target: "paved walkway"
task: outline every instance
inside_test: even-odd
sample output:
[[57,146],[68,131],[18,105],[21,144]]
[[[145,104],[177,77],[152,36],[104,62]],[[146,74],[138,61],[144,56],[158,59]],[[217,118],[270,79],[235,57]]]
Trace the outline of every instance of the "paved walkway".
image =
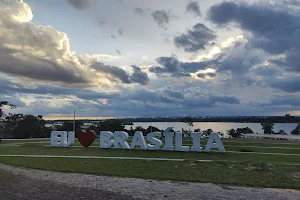
[[219,200],[228,199],[264,199],[281,200],[300,199],[300,191],[292,190],[269,189],[220,186],[210,184],[163,181],[147,180],[128,178],[121,178],[101,176],[90,175],[71,173],[63,173],[38,170],[21,168],[0,164],[0,198],[4,200],[21,199],[36,199],[40,200],[65,199],[75,200],[80,199],[132,199],[168,199],[172,200],[177,199],[215,199]]

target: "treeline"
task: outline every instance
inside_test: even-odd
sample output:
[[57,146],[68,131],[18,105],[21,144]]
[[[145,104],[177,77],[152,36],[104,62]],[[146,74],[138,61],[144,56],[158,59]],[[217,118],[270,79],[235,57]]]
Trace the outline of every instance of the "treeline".
[[[19,138],[23,139],[28,138],[37,138],[50,137],[51,132],[51,128],[45,126],[46,122],[41,115],[36,116],[32,115],[22,114],[10,114],[6,115],[2,109],[3,106],[7,106],[15,109],[15,106],[5,101],[0,101],[0,138]],[[108,119],[98,123],[97,125],[94,125],[88,128],[89,130],[93,130],[99,133],[102,131],[125,131],[132,135],[137,131],[141,131],[145,135],[151,132],[158,131],[162,132],[165,130],[160,130],[156,127],[150,126],[146,129],[140,126],[136,127],[135,129],[131,128],[129,130],[125,129],[124,119]],[[283,129],[278,132],[273,131],[274,124],[279,117],[270,117],[272,118],[267,118],[262,121],[261,124],[265,134],[286,134]],[[246,127],[246,128],[231,129],[227,131],[227,134],[232,137],[242,137],[243,134],[254,133],[250,128]],[[74,127],[73,121],[66,121],[56,130],[67,131],[73,131]],[[180,119],[180,121],[185,123],[191,127],[193,126],[193,122],[197,122],[197,119],[194,117],[186,116]],[[77,135],[81,129],[83,122],[81,121],[76,121],[75,126],[75,134]],[[300,123],[299,121],[297,127],[290,133],[296,135],[300,135]],[[203,130],[203,136],[209,136],[213,129]],[[286,120],[291,121],[297,117],[293,117],[287,114],[284,117]],[[189,137],[191,132],[187,130],[181,129],[185,136]],[[199,129],[195,129],[194,132],[198,132],[202,130]],[[224,133],[219,132],[220,136],[224,136]]]
[[[268,116],[264,117],[256,116],[252,116],[226,117],[191,117],[193,122],[226,122],[245,123],[261,123],[267,120],[271,121],[274,123],[300,123],[300,117],[295,116],[291,116],[288,114],[284,115],[286,116]],[[124,118],[120,119],[125,123],[136,122],[184,122],[184,121],[186,117],[157,117],[153,118],[147,117],[143,117],[141,118]]]
[[36,116],[32,115],[20,114],[9,114],[2,117],[0,123],[1,123],[0,128],[0,138],[19,138],[23,139],[28,138],[40,138],[49,137],[51,132],[50,128],[45,127],[46,122],[41,115]]
[[[50,137],[51,132],[51,128],[45,127],[45,121],[41,115],[35,116],[31,115],[17,114],[8,114],[1,118],[0,134],[0,138],[18,138],[22,139],[29,138],[37,138]],[[127,132],[131,137],[137,131],[141,131],[145,137],[148,133],[157,131],[162,132],[165,130],[160,130],[159,128],[152,126],[145,128],[138,126],[134,128],[126,129],[122,121],[118,119],[108,119],[86,129],[90,130],[94,130],[98,134],[102,131],[123,131]],[[189,130],[181,129],[185,137],[190,137],[191,132],[203,132],[203,137],[208,137],[210,133],[215,132],[212,129],[202,130],[198,128],[193,130],[190,130],[194,123],[187,120],[184,121],[189,125]],[[254,133],[249,127],[244,127],[246,128],[231,129],[226,132],[230,137],[237,138],[241,137],[245,134]],[[274,123],[269,121],[265,122],[261,124],[265,134],[288,134],[281,130],[276,133],[273,129]],[[62,126],[55,130],[62,131],[73,131],[73,127],[74,125],[72,121],[65,121]],[[300,122],[295,129],[290,134],[300,135]],[[82,122],[76,122],[76,136],[79,132],[83,124]],[[220,136],[224,136],[225,134],[221,132],[218,132]]]

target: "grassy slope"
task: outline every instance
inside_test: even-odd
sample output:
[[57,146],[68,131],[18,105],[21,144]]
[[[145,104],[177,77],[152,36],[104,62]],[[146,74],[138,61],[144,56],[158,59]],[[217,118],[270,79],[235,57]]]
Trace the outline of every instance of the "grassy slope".
[[[49,141],[44,143],[29,143],[19,147],[8,146],[0,145],[0,154],[28,154],[51,155],[78,155],[101,156],[149,157],[182,158],[188,160],[182,162],[168,161],[119,160],[99,159],[56,158],[35,158],[13,157],[0,157],[0,162],[18,166],[57,171],[86,173],[100,175],[143,178],[182,181],[209,182],[221,184],[240,185],[269,187],[290,188],[300,189],[300,166],[288,164],[300,164],[300,156],[272,155],[245,154],[231,153],[222,154],[218,153],[171,152],[159,151],[128,150],[108,149],[101,149],[96,147],[100,145],[98,140],[93,144],[96,148],[90,148],[86,149],[81,147],[75,148],[56,148],[43,146],[49,144]],[[256,140],[242,140],[223,140],[227,151],[240,151],[249,150],[257,152],[272,152],[300,154],[300,143],[291,143],[280,141]],[[276,149],[259,147],[274,147],[272,146],[296,148],[297,149],[286,149],[282,148]],[[195,160],[217,160],[216,162],[208,163],[198,162]],[[1,144],[10,144],[15,143],[10,141]],[[242,146],[258,146],[256,147],[240,147]],[[186,140],[185,143],[192,143]],[[226,161],[236,161],[234,162],[224,162]],[[79,145],[77,141],[75,145]],[[205,141],[200,142],[205,144]]]
[[165,180],[201,182],[207,182],[219,184],[226,184],[244,186],[275,187],[300,189],[299,166],[288,166],[279,164],[275,165],[263,163],[243,162],[231,163],[225,162],[202,163],[189,160],[183,162],[165,161],[150,161],[116,160],[110,160],[63,158],[0,158],[0,162],[18,166],[24,166],[32,168],[49,170],[67,172],[85,173],[89,174],[115,176]]

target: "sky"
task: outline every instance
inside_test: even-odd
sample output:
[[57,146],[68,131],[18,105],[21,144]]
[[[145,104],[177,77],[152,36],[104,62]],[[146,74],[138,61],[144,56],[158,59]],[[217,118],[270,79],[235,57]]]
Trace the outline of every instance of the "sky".
[[15,104],[18,108],[6,112],[42,115],[47,119],[70,118],[76,109],[77,116],[82,118],[179,116],[189,115],[202,116],[256,116],[283,115],[287,113],[300,116],[300,0],[241,0],[237,1],[209,0],[76,0],[0,0],[0,100]]

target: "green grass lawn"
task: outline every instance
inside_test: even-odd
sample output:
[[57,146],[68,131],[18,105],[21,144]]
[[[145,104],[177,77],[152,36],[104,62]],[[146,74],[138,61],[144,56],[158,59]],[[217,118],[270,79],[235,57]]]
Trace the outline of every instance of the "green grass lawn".
[[[176,158],[185,159],[185,161],[157,161],[135,160],[99,159],[59,158],[41,158],[19,157],[0,157],[0,162],[12,165],[24,167],[57,171],[84,173],[102,175],[154,179],[180,181],[209,182],[219,184],[225,184],[245,186],[271,187],[300,189],[300,143],[280,141],[240,139],[223,139],[223,143],[225,147],[226,151],[234,151],[223,154],[215,152],[207,153],[183,152],[168,152],[160,150],[155,151],[112,149],[99,149],[99,139],[93,143],[92,147],[86,149],[80,146],[78,141],[71,148],[58,148],[49,146],[50,140],[38,141],[5,141],[0,144],[0,155],[52,155],[75,156],[132,157],[155,158]],[[183,144],[192,144],[191,140],[185,140]],[[200,162],[196,160],[213,160],[213,162]],[[205,147],[206,140],[201,140],[202,147]],[[278,153],[274,155],[256,153]],[[14,144],[22,145],[20,146],[9,146]]]

